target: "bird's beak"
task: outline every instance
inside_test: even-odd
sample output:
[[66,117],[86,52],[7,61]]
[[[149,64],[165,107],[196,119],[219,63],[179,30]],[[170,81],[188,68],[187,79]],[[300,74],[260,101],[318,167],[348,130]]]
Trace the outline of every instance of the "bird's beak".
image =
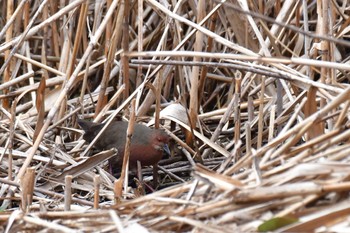
[[164,144],[163,149],[163,150],[169,157],[171,155],[170,150],[167,144]]

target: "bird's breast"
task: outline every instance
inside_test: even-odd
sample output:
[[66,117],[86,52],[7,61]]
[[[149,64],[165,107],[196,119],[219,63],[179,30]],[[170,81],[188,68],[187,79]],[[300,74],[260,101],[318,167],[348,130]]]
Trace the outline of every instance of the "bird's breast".
[[157,163],[161,160],[163,154],[162,151],[156,150],[153,146],[149,145],[137,145],[136,147],[134,146],[131,147],[129,160],[131,166],[137,166],[137,161],[140,161],[142,166],[146,166],[153,165]]

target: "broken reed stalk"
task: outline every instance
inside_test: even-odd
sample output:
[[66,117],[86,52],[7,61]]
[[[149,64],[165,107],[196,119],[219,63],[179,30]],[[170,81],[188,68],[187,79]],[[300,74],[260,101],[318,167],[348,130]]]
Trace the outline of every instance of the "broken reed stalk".
[[126,0],[121,2],[121,8],[123,8],[122,12],[124,16],[123,19],[122,25],[122,29],[121,31],[123,32],[122,39],[122,46],[123,52],[121,56],[122,75],[123,79],[123,83],[125,86],[124,99],[126,99],[129,95],[130,83],[130,79],[129,70],[130,72],[129,65],[129,57],[123,53],[128,53],[129,49],[129,25],[130,5],[130,0]]
[[[137,3],[138,8],[137,9],[138,21],[137,30],[137,51],[139,52],[143,51],[143,32],[142,32],[144,25],[144,19],[143,15],[144,9],[143,0],[138,0]],[[138,80],[141,80],[143,75],[142,72],[142,66],[140,65],[138,65],[137,70],[136,81],[135,83],[137,87],[139,85]],[[141,57],[137,59],[142,59]]]
[[35,169],[31,167],[32,168],[27,168],[26,173],[26,175],[24,176],[20,186],[22,191],[21,194],[21,208],[23,212],[28,212],[30,209],[31,204],[32,206],[34,188],[35,186]]
[[[241,101],[241,83],[242,79],[241,77],[242,75],[240,71],[236,71],[235,78],[235,84],[234,103],[234,141],[236,145],[240,140],[241,136],[241,107],[240,109]],[[240,152],[238,152],[237,157],[239,157]]]
[[[193,66],[192,69],[190,80],[191,84],[190,92],[189,113],[189,122],[191,127],[196,128],[196,126],[198,122],[198,116],[199,104],[201,103],[198,103],[199,99],[199,90],[198,88],[200,76],[200,68],[197,66]],[[195,35],[194,51],[202,51],[203,47],[204,39],[204,35],[201,31],[197,31]],[[198,23],[204,18],[205,12],[205,2],[204,0],[200,0],[198,1],[197,10],[197,23]],[[194,139],[192,134],[188,132],[186,135],[186,140],[187,144],[191,145],[194,144]],[[198,57],[194,57],[194,62],[199,61],[202,59]]]
[[128,192],[127,191],[128,183],[129,159],[130,153],[130,148],[132,135],[134,131],[135,119],[136,121],[135,104],[136,100],[134,98],[131,102],[130,109],[130,113],[129,124],[127,129],[126,138],[125,148],[123,157],[123,161],[121,174],[115,185],[115,200],[119,200],[122,198],[123,184],[124,186],[124,193]]
[[100,183],[101,185],[100,175],[95,175],[94,178],[94,204],[93,208],[95,209],[99,209],[100,193]]
[[263,103],[265,92],[265,83],[266,77],[264,76],[262,76],[261,83],[261,91],[259,95],[260,95],[260,102],[258,116],[258,135],[257,148],[259,148],[262,146],[263,134],[262,136],[263,131],[263,127],[264,127],[263,123],[264,109],[264,103]]
[[274,136],[275,128],[275,119],[276,105],[272,105],[271,108],[270,115],[269,128],[268,139],[266,140],[271,141]]
[[[13,67],[8,67],[8,63],[7,65],[4,64],[1,66],[0,75],[4,72],[4,82],[6,82],[10,80],[11,79],[10,75],[10,69]],[[10,21],[11,18],[10,18],[13,13],[14,6],[12,5],[15,3],[11,2],[7,5],[7,11],[6,19]],[[5,37],[6,42],[8,42],[12,40],[13,29],[12,22],[9,26],[9,27],[6,32],[6,39]],[[4,54],[4,57],[5,61],[9,62],[11,57],[10,52],[9,50],[6,50]],[[3,102],[3,107],[7,110],[9,110],[10,106],[9,100],[7,99],[6,98]],[[8,92],[8,91],[6,88],[4,91],[5,96]]]
[[69,211],[71,209],[72,197],[72,188],[71,186],[72,182],[72,178],[74,178],[70,175],[67,175],[65,178],[65,182],[64,197],[65,195],[64,202],[64,209],[65,211]]

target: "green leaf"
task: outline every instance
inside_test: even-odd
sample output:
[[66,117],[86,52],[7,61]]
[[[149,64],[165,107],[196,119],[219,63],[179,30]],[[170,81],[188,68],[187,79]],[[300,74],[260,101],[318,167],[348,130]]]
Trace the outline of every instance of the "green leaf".
[[291,217],[285,216],[287,217],[279,217],[271,219],[266,221],[258,227],[258,231],[261,232],[265,232],[277,230],[277,229],[296,222],[299,220],[297,218]]

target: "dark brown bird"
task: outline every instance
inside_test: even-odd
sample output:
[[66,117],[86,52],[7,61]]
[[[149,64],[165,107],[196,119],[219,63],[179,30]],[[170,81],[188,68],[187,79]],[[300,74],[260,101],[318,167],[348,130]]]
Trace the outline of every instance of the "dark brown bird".
[[[168,147],[169,137],[164,131],[157,129],[153,129],[141,124],[135,124],[133,135],[131,139],[129,163],[131,168],[133,169],[137,167],[137,161],[140,161],[142,166],[156,165],[161,159],[164,152],[171,154]],[[121,121],[113,121],[106,129],[95,143],[95,147],[99,150],[105,150],[114,148],[118,149],[118,155],[110,159],[110,168],[113,174],[116,168],[121,168],[126,140],[126,134],[128,123]],[[79,119],[78,123],[85,132],[83,137],[87,142],[91,142],[103,127],[105,125]]]

